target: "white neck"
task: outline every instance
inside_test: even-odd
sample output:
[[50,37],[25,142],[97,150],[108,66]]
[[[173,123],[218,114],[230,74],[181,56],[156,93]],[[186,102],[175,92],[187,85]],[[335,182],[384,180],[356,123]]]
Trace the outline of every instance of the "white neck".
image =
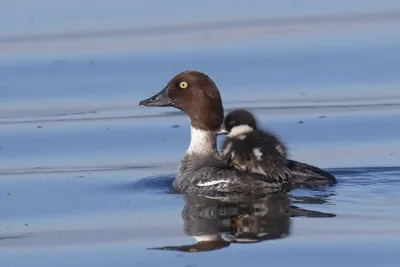
[[254,129],[248,125],[241,125],[233,127],[228,135],[230,137],[234,137],[248,133],[253,131]]
[[190,145],[186,153],[187,154],[189,154],[204,155],[217,153],[216,140],[216,132],[214,131],[210,131],[198,129],[191,126],[191,140]]

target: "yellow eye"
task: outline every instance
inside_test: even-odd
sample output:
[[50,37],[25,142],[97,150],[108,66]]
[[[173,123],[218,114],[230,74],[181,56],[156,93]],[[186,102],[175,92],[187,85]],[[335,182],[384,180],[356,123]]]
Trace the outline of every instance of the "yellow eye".
[[183,81],[182,83],[181,81],[179,85],[181,89],[186,89],[188,87],[188,83]]

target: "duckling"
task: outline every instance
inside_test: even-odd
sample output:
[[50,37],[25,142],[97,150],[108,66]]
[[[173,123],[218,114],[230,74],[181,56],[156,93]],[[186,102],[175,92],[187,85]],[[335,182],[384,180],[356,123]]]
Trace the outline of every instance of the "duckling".
[[222,156],[226,161],[239,170],[245,172],[256,173],[276,179],[280,182],[287,182],[290,175],[290,171],[287,166],[287,149],[277,136],[270,132],[258,128],[257,121],[251,113],[243,109],[236,109],[228,114],[225,118],[219,134],[228,134],[222,145]]

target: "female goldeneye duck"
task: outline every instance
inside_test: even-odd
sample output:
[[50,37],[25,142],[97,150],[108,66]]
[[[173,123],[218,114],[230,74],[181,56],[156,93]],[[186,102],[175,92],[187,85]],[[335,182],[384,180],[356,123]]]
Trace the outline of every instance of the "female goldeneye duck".
[[[233,167],[218,154],[216,143],[216,139],[224,118],[224,111],[219,91],[216,85],[206,74],[196,71],[185,71],[178,74],[170,80],[163,90],[151,97],[140,101],[138,105],[158,107],[165,107],[169,106],[174,107],[184,112],[190,117],[191,123],[191,139],[190,144],[185,154],[180,163],[177,175],[173,182],[173,187],[179,192],[214,195],[220,192],[229,193],[234,193],[275,192],[281,190],[282,184],[275,179],[256,173],[248,173],[240,171]],[[309,179],[313,179],[312,173],[302,173]],[[327,185],[326,177],[322,177],[322,178]],[[315,179],[320,180],[321,174]]]
[[231,112],[226,116],[222,127],[219,134],[227,133],[227,136],[222,145],[222,157],[241,171],[257,173],[276,179],[280,182],[287,182],[290,175],[290,172],[287,166],[287,151],[286,147],[277,136],[270,132],[258,128],[257,121],[251,113],[243,109],[238,109]]

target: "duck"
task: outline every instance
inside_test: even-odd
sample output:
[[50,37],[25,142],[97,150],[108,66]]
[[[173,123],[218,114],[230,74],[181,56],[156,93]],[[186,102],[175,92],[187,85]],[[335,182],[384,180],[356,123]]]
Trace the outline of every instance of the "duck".
[[287,165],[287,150],[286,145],[282,142],[278,136],[269,131],[259,129],[258,124],[254,116],[248,110],[242,109],[235,109],[226,115],[221,129],[217,134],[226,134],[227,136],[222,144],[222,157],[233,166],[242,171],[257,173],[277,179],[280,182],[287,182],[290,178],[291,173]]
[[[219,153],[217,149],[217,136],[221,129],[224,119],[224,110],[220,93],[214,81],[205,73],[194,70],[188,70],[177,74],[171,78],[164,88],[154,95],[139,102],[139,106],[152,107],[173,107],[185,113],[190,119],[190,143],[179,164],[177,174],[173,181],[172,185],[175,190],[182,193],[215,196],[230,194],[247,194],[279,192],[284,188],[284,184],[276,179],[259,173],[244,172],[229,164]],[[321,184],[325,185],[337,182],[333,176],[324,171],[318,172],[319,168],[294,161],[288,161],[288,169],[292,168],[302,176],[301,181],[309,182],[313,185]]]

